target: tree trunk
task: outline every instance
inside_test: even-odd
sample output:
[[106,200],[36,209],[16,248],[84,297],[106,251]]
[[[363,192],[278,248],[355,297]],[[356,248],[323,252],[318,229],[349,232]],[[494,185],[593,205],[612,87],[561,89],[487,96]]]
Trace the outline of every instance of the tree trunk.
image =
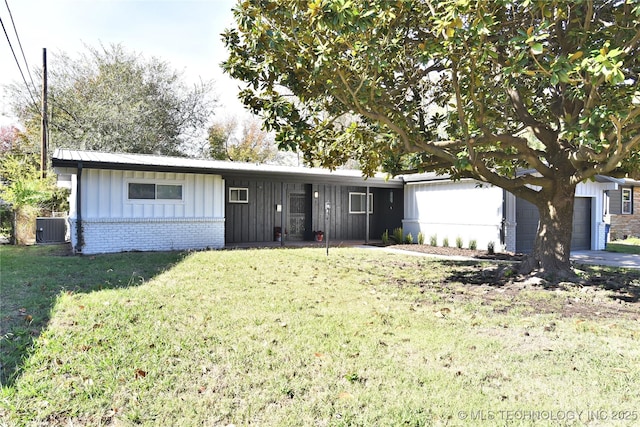
[[575,273],[571,270],[570,256],[573,222],[573,215],[575,196],[575,185],[557,183],[554,188],[540,190],[539,199],[534,201],[539,211],[539,224],[532,254],[527,256],[520,266],[520,272],[526,274],[534,274],[553,281],[576,278]]

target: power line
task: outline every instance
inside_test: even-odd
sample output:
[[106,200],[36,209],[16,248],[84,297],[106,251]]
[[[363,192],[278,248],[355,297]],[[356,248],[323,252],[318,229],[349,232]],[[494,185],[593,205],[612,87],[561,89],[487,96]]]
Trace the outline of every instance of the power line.
[[7,41],[12,52],[17,66],[19,70],[28,92],[35,107],[37,104],[29,86],[23,72],[22,67],[21,67],[13,47],[7,32],[1,17],[0,18],[0,24],[2,27],[6,37]]
[[8,0],[5,0],[5,4],[9,13],[10,18],[13,26],[15,35],[19,45],[27,72],[33,87],[36,92],[38,91],[32,77],[29,67],[21,42],[12,13],[8,4]]

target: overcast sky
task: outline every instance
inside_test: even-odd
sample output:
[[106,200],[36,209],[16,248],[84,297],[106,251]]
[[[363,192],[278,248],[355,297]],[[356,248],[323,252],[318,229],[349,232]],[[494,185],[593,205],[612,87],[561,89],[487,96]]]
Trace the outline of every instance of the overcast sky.
[[[216,92],[223,107],[216,112],[221,115],[239,115],[244,113],[237,96],[239,83],[224,75],[218,65],[226,58],[226,51],[219,35],[233,23],[232,9],[236,0],[7,0],[29,67],[42,67],[42,48],[47,48],[48,58],[52,57],[53,52],[64,51],[73,56],[84,50],[84,43],[94,47],[102,44],[120,43],[129,51],[135,51],[147,57],[156,56],[170,63],[173,68],[183,72],[187,82],[214,79]],[[22,79],[7,40],[3,33],[0,42],[0,124],[8,124],[11,120],[6,95],[1,86]],[[23,69],[24,64],[5,1],[0,1],[0,16]]]

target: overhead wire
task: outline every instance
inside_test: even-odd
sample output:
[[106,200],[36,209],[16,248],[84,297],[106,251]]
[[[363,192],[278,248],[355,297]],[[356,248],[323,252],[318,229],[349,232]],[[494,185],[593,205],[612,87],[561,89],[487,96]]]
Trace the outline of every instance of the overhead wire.
[[[30,87],[25,76],[17,56],[10,38],[1,17],[0,18],[0,25],[1,25],[6,38],[21,76],[34,107],[38,112],[38,114],[42,114],[37,107],[38,104]],[[8,6],[7,0],[5,0],[5,4]],[[30,74],[30,78],[33,84],[33,80]],[[10,15],[11,15],[10,9],[9,11]],[[15,23],[14,25],[14,31],[15,29]],[[23,53],[22,51],[24,58],[24,50]],[[16,34],[17,36],[17,29]],[[26,59],[25,62],[26,65]]]
[[9,15],[18,43],[27,72],[34,90],[37,94],[37,88],[34,82],[31,72],[29,68],[28,62],[26,59],[25,53],[23,48],[21,42],[12,13],[7,0],[5,0],[5,4],[9,13]]

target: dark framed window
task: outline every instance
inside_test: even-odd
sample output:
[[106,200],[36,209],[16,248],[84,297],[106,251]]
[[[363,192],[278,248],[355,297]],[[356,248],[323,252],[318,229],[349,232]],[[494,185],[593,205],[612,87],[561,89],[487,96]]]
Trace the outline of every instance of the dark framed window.
[[229,203],[248,203],[248,188],[234,187],[229,187]]
[[142,183],[132,183],[134,182],[128,184],[128,200],[183,200],[183,187],[179,184],[164,184]]
[[622,188],[621,200],[621,214],[633,214],[633,188]]
[[[362,214],[366,213],[366,193],[350,192],[349,195],[349,214]],[[369,213],[372,214],[373,212],[373,194],[369,192]]]

